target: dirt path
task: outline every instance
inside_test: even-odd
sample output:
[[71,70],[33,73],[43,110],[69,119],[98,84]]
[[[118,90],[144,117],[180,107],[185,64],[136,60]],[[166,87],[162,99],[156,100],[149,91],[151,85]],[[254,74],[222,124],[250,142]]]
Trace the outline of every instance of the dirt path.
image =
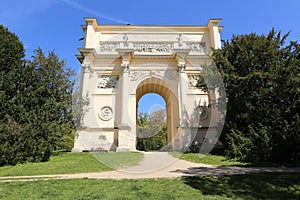
[[165,152],[146,152],[142,161],[136,166],[126,168],[113,171],[98,172],[90,173],[67,174],[49,175],[30,176],[0,177],[0,182],[25,181],[59,179],[89,178],[102,179],[132,179],[155,178],[170,178],[186,176],[198,176],[221,175],[230,175],[252,173],[270,172],[277,173],[300,173],[300,168],[285,168],[263,167],[234,167],[216,166],[204,164],[190,162],[174,158]]

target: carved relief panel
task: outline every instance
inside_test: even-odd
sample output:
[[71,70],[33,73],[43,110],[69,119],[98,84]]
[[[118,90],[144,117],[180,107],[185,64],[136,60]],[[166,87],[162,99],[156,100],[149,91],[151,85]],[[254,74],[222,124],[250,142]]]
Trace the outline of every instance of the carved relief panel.
[[97,84],[97,88],[100,89],[115,88],[117,88],[119,77],[117,76],[102,76],[100,77],[99,78]]
[[188,87],[191,88],[196,88],[197,85],[200,77],[198,76],[200,75],[188,75]]

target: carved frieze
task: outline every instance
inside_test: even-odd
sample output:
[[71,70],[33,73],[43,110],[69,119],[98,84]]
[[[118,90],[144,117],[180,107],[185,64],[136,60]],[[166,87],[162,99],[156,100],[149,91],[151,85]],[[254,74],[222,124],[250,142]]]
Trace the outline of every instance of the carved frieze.
[[149,74],[151,77],[160,76],[164,76],[164,71],[156,70],[149,70]]
[[[107,41],[101,41],[99,45],[99,51],[102,52],[116,52],[116,50],[122,46],[127,47],[132,45],[134,52],[139,53],[170,53],[173,51],[175,42],[132,42],[129,46],[130,42],[128,40],[128,36],[124,34],[124,40],[123,42]],[[206,47],[205,43],[197,42],[183,42],[182,40],[182,36],[178,36],[178,40],[180,47],[184,46],[188,49],[190,49],[190,52],[204,54],[206,51]]]
[[100,52],[116,52],[116,49],[120,47],[120,42],[100,42]]
[[118,83],[119,77],[117,76],[103,76],[99,77],[97,84],[97,88],[100,89],[112,88],[116,88]]
[[202,54],[206,52],[206,47],[205,43],[195,42],[186,42],[186,45],[188,49],[190,49],[191,52],[201,53]]
[[135,71],[130,74],[131,81],[135,81],[142,77],[144,74],[142,71]]

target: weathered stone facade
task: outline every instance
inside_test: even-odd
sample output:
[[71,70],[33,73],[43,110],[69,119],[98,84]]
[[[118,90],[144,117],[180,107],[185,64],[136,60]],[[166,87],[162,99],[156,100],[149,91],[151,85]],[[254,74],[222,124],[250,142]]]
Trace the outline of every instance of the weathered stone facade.
[[74,151],[97,149],[124,151],[136,150],[136,133],[137,103],[144,94],[151,93],[156,93],[162,96],[166,102],[168,136],[169,148],[176,150],[181,150],[195,140],[202,140],[206,134],[215,134],[212,132],[208,133],[208,128],[214,126],[211,111],[208,107],[212,99],[209,95],[196,87],[199,75],[201,75],[201,66],[210,64],[211,48],[217,48],[221,47],[219,19],[211,19],[207,26],[147,26],[125,25],[99,25],[95,18],[85,18],[86,25],[82,25],[85,35],[84,48],[79,49],[80,53],[77,57],[82,65],[80,90],[82,95],[89,98],[88,110],[83,119],[83,123],[77,130]]

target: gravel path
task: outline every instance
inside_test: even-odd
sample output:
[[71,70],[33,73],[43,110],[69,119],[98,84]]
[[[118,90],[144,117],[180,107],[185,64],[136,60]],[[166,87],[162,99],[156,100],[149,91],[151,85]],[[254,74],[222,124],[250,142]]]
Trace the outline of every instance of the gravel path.
[[98,172],[90,173],[66,174],[47,175],[31,176],[0,177],[0,182],[25,181],[39,180],[60,179],[86,178],[105,179],[114,179],[118,180],[123,179],[132,179],[155,178],[170,178],[186,176],[198,176],[221,175],[230,175],[252,173],[270,172],[277,173],[300,173],[300,168],[285,168],[263,167],[232,167],[218,166],[196,163],[190,162],[183,160],[177,159],[171,156],[166,152],[145,152],[144,159],[136,166],[121,169],[113,171]]

